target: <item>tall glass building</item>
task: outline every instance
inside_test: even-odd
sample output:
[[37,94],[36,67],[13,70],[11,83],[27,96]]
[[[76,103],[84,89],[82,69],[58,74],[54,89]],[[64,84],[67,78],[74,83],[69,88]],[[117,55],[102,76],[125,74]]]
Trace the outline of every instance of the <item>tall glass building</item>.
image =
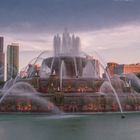
[[5,60],[5,56],[3,51],[4,45],[4,37],[0,37],[0,83],[2,81],[3,83],[4,79],[4,74],[5,76],[4,72],[5,68],[4,69]]
[[10,78],[15,78],[18,73],[19,69],[19,45],[14,43],[10,44],[12,45],[8,45],[7,50],[7,80],[12,79]]

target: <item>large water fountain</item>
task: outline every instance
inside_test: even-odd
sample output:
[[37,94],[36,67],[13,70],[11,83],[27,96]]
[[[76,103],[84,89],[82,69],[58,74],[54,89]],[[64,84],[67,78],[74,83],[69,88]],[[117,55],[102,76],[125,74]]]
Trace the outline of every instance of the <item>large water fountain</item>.
[[0,107],[0,111],[5,112],[17,111],[26,112],[91,112],[117,112],[121,111],[123,114],[123,111],[140,111],[140,97],[139,93],[134,90],[136,85],[140,90],[140,80],[133,75],[125,75],[110,77],[105,64],[102,60],[97,53],[90,55],[81,52],[80,45],[80,38],[74,35],[70,35],[66,29],[61,38],[60,35],[56,35],[53,40],[54,50],[52,54],[47,51],[42,52],[38,57],[34,59],[18,74],[16,78],[8,81],[3,88],[1,92]]

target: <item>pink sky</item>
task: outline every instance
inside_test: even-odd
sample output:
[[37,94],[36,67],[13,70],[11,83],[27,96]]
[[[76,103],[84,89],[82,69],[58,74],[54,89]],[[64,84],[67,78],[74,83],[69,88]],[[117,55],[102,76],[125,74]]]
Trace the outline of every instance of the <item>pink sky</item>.
[[[94,51],[97,51],[107,62],[111,61],[119,63],[139,63],[140,61],[140,32],[140,25],[134,24],[131,24],[123,26],[108,28],[99,30],[83,31],[74,33],[79,36],[81,39],[81,45],[82,51],[83,51],[91,55],[94,55]],[[37,57],[37,56],[41,51],[48,50],[52,50],[53,48],[53,36],[57,33],[43,33],[38,33],[40,32],[32,33],[18,33],[20,34],[14,33],[3,32],[2,34],[4,35],[5,39],[5,52],[6,50],[6,46],[12,42],[16,42],[19,43],[20,47],[20,68],[25,66],[32,58]],[[59,34],[62,34],[63,30],[62,32]]]

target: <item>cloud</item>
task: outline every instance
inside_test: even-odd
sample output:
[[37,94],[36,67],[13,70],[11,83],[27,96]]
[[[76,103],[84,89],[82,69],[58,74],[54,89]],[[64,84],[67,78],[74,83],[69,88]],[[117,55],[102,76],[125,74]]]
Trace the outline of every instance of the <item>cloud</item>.
[[12,43],[16,43],[15,42],[20,44],[20,51],[29,51],[33,50],[35,51],[40,50],[38,51],[43,50],[51,50],[52,48],[52,35],[48,33],[22,33],[16,34],[18,33],[4,33],[3,31],[2,35],[3,34],[5,41],[5,51],[7,46],[7,45]]
[[82,32],[78,34],[81,36],[82,40],[82,42],[83,46],[90,49],[94,48],[98,50],[103,50],[115,48],[130,47],[136,47],[140,46],[139,35],[140,37],[140,25],[128,25],[120,27],[105,29],[97,31]]
[[117,48],[113,49],[103,50],[99,51],[100,54],[105,61],[106,59],[106,62],[114,62],[122,64],[126,64],[139,63],[140,61],[140,54],[139,56],[140,51],[140,47],[130,47],[132,48],[128,47],[130,48],[126,47],[121,47],[123,48]]
[[0,30],[4,31],[8,30],[12,32],[49,32],[61,31],[64,27],[68,27],[73,31],[78,31],[82,30],[83,31],[100,29],[114,27],[127,24],[133,22],[140,22],[140,0],[120,0],[116,1],[110,0],[11,0],[4,0],[0,5],[0,19],[2,19],[0,23]]
[[[76,32],[75,34],[79,36],[81,39],[81,46],[83,51],[89,54],[94,55],[94,50],[98,52],[108,61],[114,61],[120,63],[135,63],[139,62],[140,58],[140,39],[139,41],[140,33],[140,25],[136,24],[131,24],[133,25],[127,25],[118,27],[103,29],[98,30],[94,31],[95,30],[88,31],[84,31]],[[41,51],[48,50],[53,50],[53,36],[58,33],[57,32],[53,33],[44,33],[39,32],[33,33],[25,33],[25,32],[17,34],[18,33],[3,33],[5,32],[1,33],[4,35],[5,39],[5,51],[7,45],[15,42],[20,44],[21,59],[25,56],[27,56],[26,61],[21,64],[29,62],[32,58],[37,56]],[[64,32],[62,30],[60,33]],[[23,65],[20,66],[23,67]]]
[[[93,31],[95,30],[90,31],[86,31],[76,32],[80,37],[82,42],[82,47],[83,49],[87,48],[90,50],[94,49],[99,50],[103,50],[115,48],[129,47],[133,47],[140,46],[139,35],[140,37],[140,25],[136,25],[132,24],[134,25],[127,25],[119,27],[105,29],[99,30]],[[31,50],[34,48],[35,50],[52,49],[52,44],[53,46],[52,40],[53,42],[53,36],[58,33],[43,33],[39,32],[33,33],[18,33],[20,34],[14,33],[4,33],[4,32],[2,33],[5,37],[6,44],[8,44],[12,42],[16,42],[20,44],[21,44],[22,47],[21,50]],[[62,30],[60,33],[61,33],[64,31]]]
[[112,1],[119,2],[135,2],[137,0],[114,0]]
[[108,29],[100,30],[95,32],[95,31],[80,33],[79,34],[81,37],[82,42],[82,46],[83,50],[90,54],[93,54],[94,56],[94,50],[98,52],[108,61],[114,61],[120,63],[135,63],[139,62],[140,58],[140,39],[139,41],[140,33],[140,25],[126,25],[126,26]]

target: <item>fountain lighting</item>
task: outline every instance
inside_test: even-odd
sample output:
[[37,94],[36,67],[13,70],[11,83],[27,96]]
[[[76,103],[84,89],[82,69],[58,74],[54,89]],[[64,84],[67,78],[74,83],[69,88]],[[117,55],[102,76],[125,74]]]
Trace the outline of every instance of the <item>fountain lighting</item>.
[[[53,43],[53,53],[48,53],[48,51],[41,52],[39,56],[34,59],[18,74],[16,78],[8,81],[3,88],[1,96],[0,103],[1,104],[8,98],[16,102],[18,111],[32,111],[41,102],[45,105],[40,109],[35,110],[39,112],[42,111],[46,112],[49,110],[60,110],[64,112],[121,112],[123,118],[125,118],[123,111],[140,111],[140,97],[137,91],[133,87],[140,89],[140,80],[133,75],[113,76],[115,77],[110,78],[108,71],[106,69],[106,64],[97,52],[96,52],[91,55],[86,54],[81,51],[81,47],[80,38],[77,36],[69,34],[68,30],[65,30],[62,36],[58,34],[54,36]],[[25,103],[19,103],[17,98],[26,96],[24,97],[28,97]],[[129,80],[122,80],[125,76]],[[22,90],[22,95],[17,92],[21,93]]]

